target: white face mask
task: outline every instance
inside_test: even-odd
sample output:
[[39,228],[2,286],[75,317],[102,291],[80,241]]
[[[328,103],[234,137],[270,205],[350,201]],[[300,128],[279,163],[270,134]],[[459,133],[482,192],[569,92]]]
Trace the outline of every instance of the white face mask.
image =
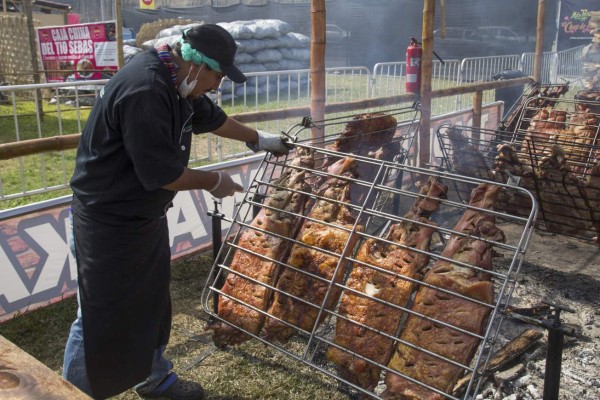
[[198,70],[196,76],[192,82],[188,83],[187,81],[189,77],[191,72],[191,67],[188,73],[188,74],[185,79],[181,82],[178,88],[178,92],[182,98],[187,98],[194,89],[196,85],[198,80],[197,79],[200,72],[204,66],[204,64],[202,64],[202,65]]

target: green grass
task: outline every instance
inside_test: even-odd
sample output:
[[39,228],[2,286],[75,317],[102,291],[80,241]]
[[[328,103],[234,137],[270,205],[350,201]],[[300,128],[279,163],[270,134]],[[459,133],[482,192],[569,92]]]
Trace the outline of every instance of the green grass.
[[[311,400],[315,399],[348,400],[349,396],[339,391],[337,383],[332,379],[303,364],[293,360],[282,353],[255,340],[249,341],[237,347],[218,350],[213,348],[210,332],[205,330],[208,318],[201,305],[200,295],[212,263],[212,257],[207,254],[200,254],[173,263],[172,270],[171,290],[173,306],[173,318],[171,338],[165,354],[174,364],[174,369],[181,377],[199,382],[204,386],[210,400],[249,400],[262,399],[285,400]],[[62,374],[62,360],[70,326],[75,317],[77,307],[76,298],[72,297],[55,304],[20,315],[0,325],[0,334],[40,361],[58,374]],[[126,400],[139,399],[133,391],[129,390],[113,399]],[[202,354],[209,354],[201,362],[196,359]],[[299,342],[291,346],[299,346],[304,344]]]
[[[68,150],[61,153],[55,152],[26,156],[14,159],[0,161],[0,195],[5,197],[0,203],[1,210],[70,194],[67,184],[74,169],[75,150]],[[47,101],[43,102],[44,116],[39,121],[35,116],[36,105],[34,101],[26,99],[19,99],[16,104],[18,118],[14,121],[12,99],[8,104],[0,105],[0,144],[36,138],[79,133],[91,111],[90,107],[75,108],[64,104],[51,104]],[[250,95],[244,99],[237,98],[234,102],[223,101],[223,109],[230,115],[240,113],[309,106],[309,88],[304,82],[299,89],[283,89],[278,93],[263,94],[259,96]],[[366,75],[326,74],[328,103],[351,101],[369,97],[371,93],[366,93]],[[242,154],[248,151],[244,144],[233,140],[222,140],[219,144],[215,135],[211,140],[210,149],[204,135],[195,136],[194,147],[190,167],[196,167],[217,162],[219,150],[225,157],[235,154]],[[263,121],[252,126],[276,133],[285,132],[308,134],[308,129],[294,128],[303,118],[297,117],[284,120]],[[435,98],[432,103],[432,115],[448,112],[448,102],[453,101],[455,97],[444,99],[445,104]],[[21,194],[59,185],[62,188],[41,194]],[[472,103],[473,95],[462,95],[462,107],[469,107]],[[394,82],[387,81],[386,85],[397,86],[400,77],[392,77]],[[435,81],[434,86],[448,86],[448,81]],[[342,115],[327,115],[328,120]],[[487,93],[484,100],[489,101]]]

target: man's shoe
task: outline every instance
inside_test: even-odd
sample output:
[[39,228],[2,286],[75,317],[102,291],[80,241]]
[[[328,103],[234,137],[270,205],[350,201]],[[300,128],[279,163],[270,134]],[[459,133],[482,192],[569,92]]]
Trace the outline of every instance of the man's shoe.
[[195,382],[178,379],[175,373],[171,373],[164,381],[171,381],[175,377],[175,381],[165,389],[163,384],[160,384],[156,389],[149,393],[146,393],[141,390],[136,391],[139,396],[145,399],[183,400],[204,400],[204,390],[202,386]]

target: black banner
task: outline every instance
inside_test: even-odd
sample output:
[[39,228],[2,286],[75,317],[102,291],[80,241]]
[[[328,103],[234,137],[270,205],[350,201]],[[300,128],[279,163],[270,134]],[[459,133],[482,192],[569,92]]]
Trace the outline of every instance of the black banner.
[[592,30],[590,23],[591,12],[596,11],[600,11],[600,1],[596,0],[561,0],[557,39],[557,50],[559,51],[583,45],[590,44],[592,37]]

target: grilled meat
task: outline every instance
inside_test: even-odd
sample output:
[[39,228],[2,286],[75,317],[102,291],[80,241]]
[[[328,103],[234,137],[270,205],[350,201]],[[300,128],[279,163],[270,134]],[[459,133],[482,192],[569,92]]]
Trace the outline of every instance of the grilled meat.
[[[510,114],[505,118],[504,131],[509,132],[521,132],[527,130],[529,126],[530,119],[536,114],[535,110],[546,107],[553,107],[559,98],[569,91],[569,84],[557,85],[540,85],[538,84],[520,101],[518,106],[513,108]],[[523,137],[519,137],[520,142]]]
[[[460,175],[489,180],[492,179],[491,173],[491,169],[484,157],[477,147],[469,143],[469,139],[465,136],[459,128],[452,126],[447,129],[448,137],[452,146],[451,162],[454,166],[454,170]],[[461,182],[457,182],[459,195],[463,199],[468,199],[471,192],[477,185]]]
[[[345,204],[349,203],[350,181],[343,178],[357,178],[354,171],[355,161],[351,158],[344,158],[329,167],[327,172],[331,175],[319,189],[317,193],[319,197],[303,224],[297,237],[298,243],[294,244],[287,262],[292,268],[286,267],[282,272],[276,286],[276,291],[268,311],[269,316],[265,322],[263,335],[267,340],[285,342],[300,330],[311,332],[315,326],[321,322],[325,315],[321,314],[321,320],[317,321],[319,308],[330,309],[338,300],[340,290],[334,286],[330,287],[333,282],[339,283],[346,273],[346,263],[338,265],[345,247],[352,248],[356,235],[351,235],[356,219]],[[284,321],[293,326],[288,326]]]
[[539,178],[539,198],[547,231],[565,234],[575,234],[588,228],[592,220],[587,203],[584,186],[584,182],[571,172],[567,165],[564,152],[560,146],[556,145],[551,149],[551,154],[542,158],[537,171]]
[[556,144],[560,137],[568,133],[565,132],[567,116],[565,111],[560,111],[548,107],[540,110],[532,119],[521,146],[521,151],[526,154],[527,159],[526,162],[533,162],[532,166],[536,166],[541,158],[549,153],[553,145]]
[[[493,285],[490,281],[490,274],[445,260],[438,260],[424,277],[424,282],[432,286],[422,286],[418,290],[411,310],[427,318],[412,313],[407,319],[400,336],[401,340],[411,343],[415,348],[399,342],[388,367],[418,381],[447,393],[451,391],[464,369],[420,350],[423,349],[464,365],[469,364],[479,345],[479,338],[437,323],[442,322],[481,336],[491,308],[456,296],[454,293],[489,304],[493,302]],[[448,242],[443,252],[444,257],[489,271],[492,267],[492,242],[504,242],[504,233],[495,226],[494,217],[474,209],[467,209],[454,229],[470,236],[454,234]],[[381,396],[385,399],[441,399],[445,397],[390,371],[386,376],[386,389]],[[480,208],[492,208],[501,187],[482,183],[473,191],[469,205]]]
[[[393,340],[377,332],[395,335],[404,312],[389,305],[406,306],[415,284],[405,278],[415,279],[420,272],[429,262],[429,255],[411,251],[410,247],[428,252],[431,237],[436,226],[427,219],[438,207],[440,198],[445,197],[448,188],[431,177],[427,184],[421,191],[423,197],[419,197],[403,221],[391,226],[384,241],[369,238],[360,248],[356,259],[362,263],[355,263],[346,286],[358,293],[348,290],[344,290],[338,312],[343,318],[338,317],[334,342],[343,348],[330,347],[327,352],[327,359],[337,364],[341,376],[345,379],[372,391],[378,383],[381,369],[377,364],[387,365],[393,350]],[[372,265],[386,271],[375,270]],[[354,352],[367,360],[353,354]]]
[[[264,321],[264,313],[253,310],[250,306],[265,311],[272,296],[272,288],[278,275],[279,263],[288,253],[291,246],[288,237],[293,237],[297,231],[299,217],[293,214],[302,214],[309,197],[310,187],[305,181],[307,171],[293,167],[314,168],[314,160],[310,151],[298,147],[296,156],[287,168],[268,190],[263,207],[251,223],[251,228],[244,228],[237,246],[242,247],[235,252],[230,267],[233,272],[229,273],[222,289],[223,295],[219,296],[218,315],[226,321],[255,335],[259,333]],[[213,331],[213,341],[219,347],[238,344],[252,337],[224,322],[216,322],[207,327]],[[255,283],[251,279],[260,282]]]
[[[536,178],[533,170],[528,164],[521,161],[516,151],[511,145],[506,144],[502,144],[498,146],[498,154],[495,161],[495,168],[493,172],[494,180],[501,183],[507,183],[511,177],[516,177],[520,178],[519,186],[528,190],[536,195]],[[504,211],[508,211],[516,215],[528,217],[531,212],[532,206],[532,202],[530,197],[517,190],[507,188],[503,188],[499,194],[496,204],[496,209]]]
[[600,241],[600,159],[596,159],[592,167],[589,172],[585,185],[586,196],[588,200],[592,214],[592,218],[597,234],[597,241]]
[[[333,144],[331,149],[343,153],[372,158],[378,160],[392,161],[400,151],[400,140],[394,138],[398,121],[392,116],[382,113],[368,113],[355,116],[346,126],[340,136]],[[360,162],[357,167],[357,174],[361,181],[368,182],[374,182],[380,167],[366,162]],[[363,204],[369,188],[361,185],[352,185],[350,196],[354,204]],[[330,166],[341,157],[329,155],[324,165],[326,167]]]

